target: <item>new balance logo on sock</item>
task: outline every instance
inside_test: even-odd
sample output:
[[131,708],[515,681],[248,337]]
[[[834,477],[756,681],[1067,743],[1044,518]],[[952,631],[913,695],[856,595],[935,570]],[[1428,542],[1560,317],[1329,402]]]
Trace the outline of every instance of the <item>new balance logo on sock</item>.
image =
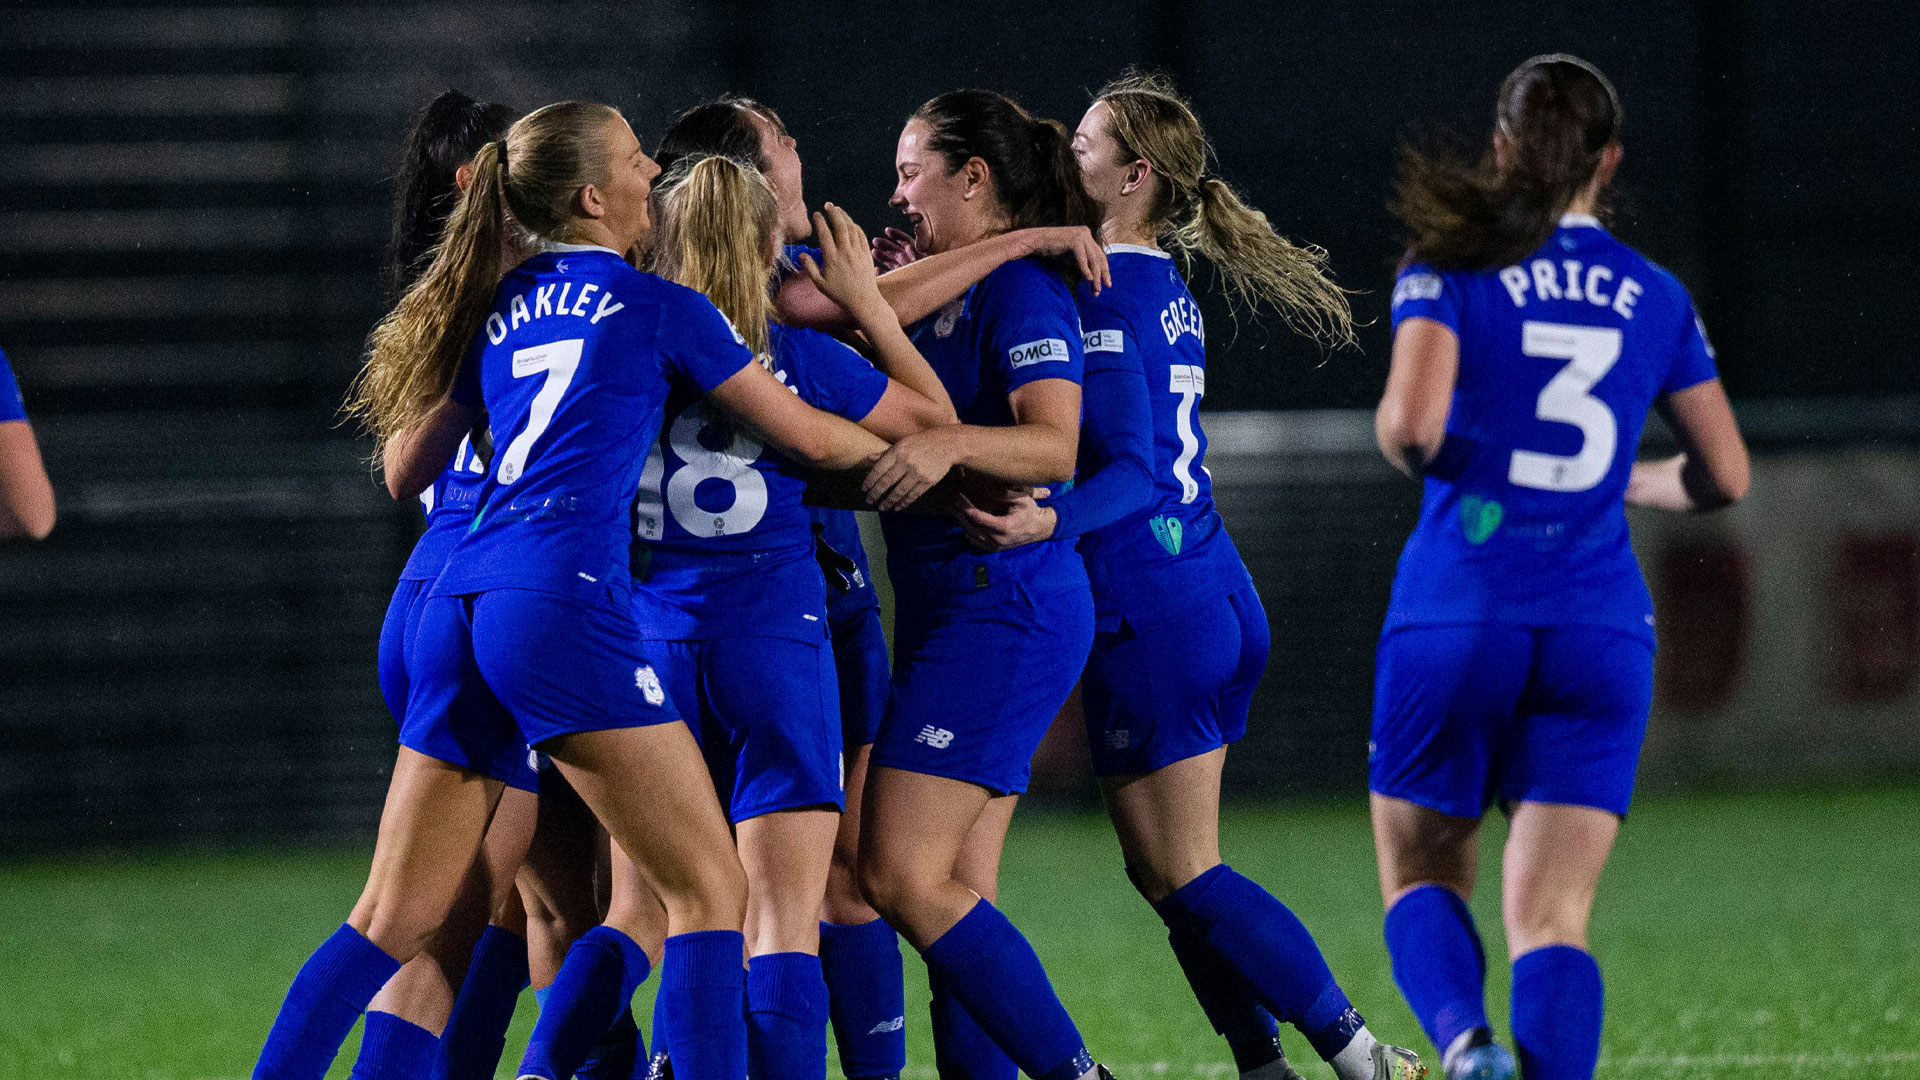
[[950,745],[954,737],[954,733],[949,730],[937,728],[927,724],[916,736],[914,741],[927,745],[934,749],[945,749]]
[[876,1024],[867,1034],[874,1035],[889,1033],[904,1030],[904,1016],[899,1016]]

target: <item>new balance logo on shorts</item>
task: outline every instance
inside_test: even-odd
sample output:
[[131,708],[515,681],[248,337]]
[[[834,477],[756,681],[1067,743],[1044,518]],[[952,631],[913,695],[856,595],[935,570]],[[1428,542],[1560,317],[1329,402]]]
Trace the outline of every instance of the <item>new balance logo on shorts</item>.
[[867,1034],[874,1035],[904,1030],[904,1016],[899,1016],[892,1019],[883,1021],[875,1025]]
[[654,669],[648,664],[636,668],[634,675],[636,686],[642,693],[647,704],[657,707],[663,705],[665,701],[664,689]]
[[949,730],[937,728],[927,724],[916,736],[913,741],[927,745],[934,749],[945,749],[950,745],[955,734]]

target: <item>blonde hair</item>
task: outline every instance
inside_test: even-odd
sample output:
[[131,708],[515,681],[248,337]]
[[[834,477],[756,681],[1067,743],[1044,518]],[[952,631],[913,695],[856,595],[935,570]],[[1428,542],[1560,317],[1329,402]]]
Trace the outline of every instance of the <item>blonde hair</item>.
[[1130,71],[1101,88],[1095,99],[1109,106],[1110,132],[1119,144],[1122,161],[1145,160],[1160,178],[1146,221],[1187,264],[1196,251],[1217,268],[1232,308],[1254,313],[1265,304],[1293,328],[1334,348],[1354,344],[1354,325],[1346,291],[1329,280],[1326,250],[1315,245],[1296,245],[1277,233],[1264,213],[1246,203],[1232,187],[1209,171],[1215,154],[1194,111],[1164,74]]
[[594,103],[568,102],[546,106],[513,123],[502,140],[484,144],[472,160],[473,180],[448,219],[426,269],[370,334],[367,360],[349,391],[344,411],[371,431],[383,448],[391,438],[425,417],[448,392],[461,362],[491,308],[502,270],[503,251],[513,221],[544,240],[565,240],[574,220],[573,203],[583,186],[605,184],[610,174],[609,123],[622,118],[615,109]]
[[768,324],[774,313],[770,283],[774,257],[773,246],[780,229],[777,199],[764,175],[750,163],[718,154],[683,157],[654,186],[656,232],[652,256],[652,272],[705,294],[728,319],[763,364],[770,365]]

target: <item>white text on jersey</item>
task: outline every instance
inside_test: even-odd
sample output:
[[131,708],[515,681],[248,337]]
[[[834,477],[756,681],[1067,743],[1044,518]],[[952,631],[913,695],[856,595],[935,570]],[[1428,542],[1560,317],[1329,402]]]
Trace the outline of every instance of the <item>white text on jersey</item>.
[[591,326],[624,308],[624,303],[617,301],[610,292],[602,292],[596,306],[591,302],[593,293],[600,290],[600,286],[592,282],[581,282],[578,294],[570,296],[575,283],[568,281],[541,286],[532,291],[533,303],[529,306],[526,292],[513,296],[509,302],[509,319],[496,312],[488,316],[486,327],[489,339],[495,345],[504,341],[510,329],[517,329],[524,323],[550,316],[587,317]]
[[1526,307],[1529,290],[1540,300],[1585,301],[1597,307],[1610,308],[1623,319],[1632,319],[1635,302],[1644,290],[1640,283],[1630,276],[1623,276],[1611,295],[1607,291],[1615,276],[1611,268],[1598,264],[1584,267],[1578,259],[1554,260],[1539,257],[1526,266],[1516,265],[1503,268],[1498,275],[1516,307]]

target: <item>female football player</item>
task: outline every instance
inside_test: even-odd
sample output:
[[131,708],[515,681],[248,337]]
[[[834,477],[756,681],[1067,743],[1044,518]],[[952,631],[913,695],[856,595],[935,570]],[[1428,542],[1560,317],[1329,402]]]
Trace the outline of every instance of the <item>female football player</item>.
[[[1068,1080],[1095,1073],[1095,1066],[1027,941],[966,876],[962,851],[997,853],[1018,793],[1026,788],[1030,757],[1084,664],[1093,629],[1085,572],[1067,540],[985,555],[970,550],[956,522],[945,518],[890,512],[882,515],[897,606],[893,692],[872,752],[859,859],[859,881],[868,900],[925,957],[936,990],[935,1029],[944,1056],[963,1044],[973,1022],[1026,1073],[1042,1080]],[[1081,338],[1064,268],[1022,258],[1003,265],[913,329],[913,339],[938,373],[963,422],[904,437],[870,470],[864,489],[882,511],[900,511],[956,467],[1022,485],[1061,483],[1072,476],[1080,418]],[[968,90],[934,97],[909,118],[897,145],[894,202],[913,223],[915,247],[928,254],[947,252],[1023,225],[1097,225],[1097,212],[1081,189],[1065,129],[996,94]],[[984,1072],[953,1061],[942,1072]]]
[[[1514,1059],[1493,1040],[1483,1002],[1484,955],[1467,906],[1478,873],[1478,824],[1496,799],[1510,816],[1501,903],[1512,965],[1512,1026],[1521,1072],[1530,1080],[1584,1080],[1592,1075],[1600,1044],[1602,981],[1585,936],[1596,885],[1628,805],[1651,698],[1654,640],[1652,603],[1629,544],[1624,502],[1679,511],[1721,508],[1745,494],[1749,461],[1700,323],[1683,285],[1604,229],[1605,193],[1622,157],[1620,101],[1612,85],[1590,63],[1559,53],[1526,60],[1501,85],[1489,151],[1475,164],[1409,150],[1402,157],[1395,208],[1411,240],[1393,295],[1394,353],[1375,428],[1387,460],[1425,483],[1422,513],[1404,548],[1378,653],[1369,788],[1394,975],[1454,1080],[1510,1077]],[[1634,462],[1649,406],[1665,414],[1685,452],[1664,462]]]
[[[651,232],[647,198],[656,169],[617,110],[573,101],[538,109],[475,155],[473,183],[457,207],[430,267],[373,334],[369,360],[351,403],[383,442],[404,430],[449,459],[483,407],[498,438],[473,520],[433,586],[413,639],[411,683],[401,742],[367,888],[349,919],[302,968],[267,1039],[255,1076],[319,1078],[372,995],[445,919],[502,792],[492,764],[533,744],[546,751],[623,849],[634,856],[667,915],[663,978],[682,1076],[739,1080],[745,1069],[743,934],[745,881],[697,745],[640,649],[627,564],[630,512],[642,464],[632,449],[650,442],[672,372],[692,379],[781,449],[817,467],[851,468],[887,445],[872,434],[804,405],[757,363],[713,305],[694,292],[631,269],[623,258]],[[547,249],[500,278],[502,235],[512,219],[547,242]]]
[[[860,896],[855,874],[861,807],[869,754],[888,696],[888,657],[878,602],[855,514],[850,510],[813,508],[817,554],[826,580],[828,621],[838,682],[842,723],[846,809],[840,820],[820,925],[820,957],[828,990],[830,1016],[843,1072],[852,1080],[877,1080],[898,1075],[905,1066],[904,993],[896,934]],[[802,164],[795,141],[776,111],[758,101],[730,96],[686,110],[669,127],[655,156],[664,169],[688,154],[721,154],[752,162],[767,176],[778,201],[781,229],[788,245],[776,302],[778,318],[788,324],[841,330],[853,325],[847,312],[800,270],[801,255],[820,252],[800,245],[812,229],[804,200]],[[1037,227],[1000,232],[975,244],[908,261],[879,277],[880,289],[905,326],[937,310],[1008,260],[1034,255],[1072,257],[1096,290],[1106,284],[1106,259],[1085,226]]]
[[1420,1068],[1412,1053],[1376,1042],[1342,992],[1308,931],[1282,902],[1222,862],[1218,847],[1219,792],[1226,747],[1244,734],[1253,691],[1266,667],[1270,636],[1259,596],[1212,502],[1198,403],[1205,391],[1204,327],[1174,258],[1200,254],[1214,264],[1232,302],[1245,309],[1268,308],[1332,346],[1352,342],[1351,319],[1345,295],[1326,278],[1324,252],[1292,245],[1211,170],[1212,149],[1193,110],[1163,76],[1127,75],[1102,89],[1074,135],[1074,150],[1088,194],[1098,202],[1115,285],[1096,297],[1084,289],[1078,298],[1087,351],[1085,448],[1077,487],[1042,506],[1023,498],[1005,516],[965,510],[970,535],[987,548],[1080,535],[1099,623],[1081,694],[1089,748],[1132,881],[1167,924],[1171,944],[1215,1030],[1226,1036],[1242,1075],[1283,1078],[1291,1073],[1276,1038],[1275,1016],[1294,1024],[1343,1080],[1414,1076]]
[[[696,385],[675,379],[661,437],[648,456],[635,509],[635,617],[669,695],[697,725],[710,767],[728,805],[747,878],[747,989],[749,1072],[755,1076],[824,1077],[828,1002],[818,955],[819,919],[841,804],[841,719],[822,586],[800,468],[709,405]],[[826,293],[854,314],[880,369],[827,334],[774,323],[771,285],[782,236],[774,190],[752,165],[733,157],[684,156],[655,184],[654,272],[707,294],[739,328],[764,366],[804,401],[891,439],[955,420],[945,392],[879,292],[866,236],[836,206],[815,217],[824,260],[802,255],[803,268]],[[645,972],[603,961],[646,946],[650,896],[616,851],[613,912],[641,916],[637,926],[611,918],[571,953],[519,1073],[562,1078]],[[654,1056],[676,1058],[672,1017],[661,1014],[653,1032]],[[590,961],[606,972],[590,980],[575,970]],[[592,951],[604,939],[618,948]]]
[[[536,776],[524,755],[502,763],[499,778],[507,785],[488,827],[486,844],[447,922],[370,1003],[354,1073],[356,1080],[427,1073],[472,959],[480,981],[511,982],[514,996],[526,981],[526,946],[512,931],[487,926],[487,917],[507,899],[536,818]],[[502,136],[518,115],[507,106],[481,102],[451,89],[426,106],[410,132],[396,184],[393,228],[384,275],[390,301],[397,302],[427,268],[445,222],[474,176],[470,161],[482,146]],[[405,643],[429,589],[456,540],[471,525],[474,504],[485,472],[482,450],[466,437],[421,497],[428,523],[404,567],[380,634],[378,669],[382,694],[397,721],[403,722],[409,682]],[[502,264],[514,265],[527,253],[515,230],[507,232]],[[464,1041],[450,1038],[449,1049]]]

